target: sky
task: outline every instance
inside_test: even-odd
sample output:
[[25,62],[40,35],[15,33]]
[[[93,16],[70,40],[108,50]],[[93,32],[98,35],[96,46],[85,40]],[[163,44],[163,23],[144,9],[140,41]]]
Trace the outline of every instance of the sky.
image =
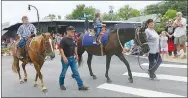
[[68,14],[72,14],[71,13],[76,7],[76,5],[80,4],[84,4],[87,6],[92,6],[97,9],[99,9],[101,13],[108,12],[109,12],[109,7],[111,4],[114,8],[114,12],[119,10],[118,9],[120,8],[127,4],[131,7],[139,10],[143,9],[148,5],[160,2],[161,1],[2,1],[2,23],[6,22],[10,22],[10,24],[15,24],[13,23],[21,22],[21,17],[25,15],[29,17],[29,21],[37,21],[37,14],[35,9],[33,8],[31,8],[30,12],[28,9],[28,4],[30,4],[36,6],[39,11],[40,20],[46,16],[47,16],[50,14],[61,15],[62,19]]

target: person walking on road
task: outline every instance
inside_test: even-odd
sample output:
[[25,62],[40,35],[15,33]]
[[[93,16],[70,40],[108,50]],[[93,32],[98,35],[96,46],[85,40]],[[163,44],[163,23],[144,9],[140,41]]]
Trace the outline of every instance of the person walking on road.
[[146,36],[147,34],[148,44],[150,49],[148,58],[149,60],[149,67],[148,71],[149,75],[149,78],[152,79],[152,80],[157,78],[155,74],[155,72],[158,68],[162,62],[162,61],[159,51],[159,36],[155,30],[154,31],[154,27],[153,20],[152,19],[148,19],[146,22],[148,28],[145,30]]
[[[78,89],[81,90],[88,90],[88,87],[84,85],[83,86],[83,81],[82,81],[78,72],[78,69],[76,63],[77,65],[76,61],[77,62],[79,58],[78,57],[76,44],[75,44],[73,39],[75,31],[75,28],[73,26],[69,26],[67,29],[67,36],[62,39],[60,43],[61,58],[62,68],[63,66],[62,71],[60,75],[59,80],[60,89],[62,90],[66,90],[65,86],[64,85],[64,81],[66,72],[69,66],[70,66],[74,77],[75,78],[78,85]],[[76,55],[76,60],[75,58]]]

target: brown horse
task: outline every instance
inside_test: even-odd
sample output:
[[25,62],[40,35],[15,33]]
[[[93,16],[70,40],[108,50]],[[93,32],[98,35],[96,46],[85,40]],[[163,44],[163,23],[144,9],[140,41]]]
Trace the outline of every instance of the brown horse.
[[[132,84],[133,80],[132,75],[129,63],[128,62],[125,58],[122,52],[123,48],[123,45],[121,45],[133,39],[134,39],[136,44],[141,47],[139,48],[142,49],[142,52],[146,53],[149,51],[149,47],[147,43],[147,38],[145,33],[144,32],[144,28],[143,28],[137,27],[139,28],[119,28],[121,29],[114,28],[110,29],[109,35],[108,36],[108,40],[107,45],[106,43],[103,47],[102,46],[104,55],[106,55],[106,70],[105,77],[107,78],[107,82],[109,83],[112,82],[108,75],[108,71],[110,67],[111,56],[116,55],[127,67],[129,77],[128,79]],[[98,78],[93,74],[91,66],[91,63],[93,55],[101,56],[101,49],[100,45],[86,46],[82,46],[82,42],[83,36],[82,34],[79,38],[78,45],[78,54],[79,58],[80,58],[78,62],[80,67],[82,60],[82,53],[83,55],[84,51],[87,51],[88,55],[88,57],[87,62],[90,74],[93,78],[94,79]]]
[[[43,79],[42,73],[40,71],[43,65],[46,56],[50,56],[50,57],[52,60],[55,56],[54,47],[54,43],[52,37],[50,33],[42,33],[41,35],[31,38],[33,39],[28,39],[28,42],[27,40],[25,48],[31,61],[34,65],[35,69],[37,73],[36,74],[34,87],[38,86],[37,82],[38,76],[41,81],[42,89],[44,93],[45,91],[46,93],[47,89],[44,84]],[[17,43],[20,41],[18,39],[15,44],[14,42],[12,49],[13,57],[13,61],[12,68],[13,72],[14,72],[18,73],[20,82],[20,84],[24,83],[25,80],[26,83],[27,81],[27,73],[25,67],[27,63],[28,65],[29,59],[23,58],[25,59],[19,59],[16,54]],[[24,81],[22,79],[20,72],[19,61],[22,61],[22,66],[24,73]]]

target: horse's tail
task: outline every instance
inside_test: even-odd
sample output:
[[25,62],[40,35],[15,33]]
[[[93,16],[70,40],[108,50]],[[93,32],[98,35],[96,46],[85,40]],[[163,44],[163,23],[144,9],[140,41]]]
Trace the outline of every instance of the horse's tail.
[[12,69],[13,72],[17,73],[17,70],[19,66],[19,60],[16,54],[16,43],[14,42],[11,46],[12,54],[13,58]]
[[13,72],[17,73],[17,70],[19,66],[19,59],[18,58],[14,56],[13,58],[12,69]]

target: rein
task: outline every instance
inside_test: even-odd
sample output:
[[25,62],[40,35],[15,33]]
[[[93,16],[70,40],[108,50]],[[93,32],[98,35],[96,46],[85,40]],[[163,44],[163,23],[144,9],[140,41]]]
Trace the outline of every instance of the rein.
[[119,38],[119,27],[117,30],[117,37],[120,45],[123,50],[123,46]]

